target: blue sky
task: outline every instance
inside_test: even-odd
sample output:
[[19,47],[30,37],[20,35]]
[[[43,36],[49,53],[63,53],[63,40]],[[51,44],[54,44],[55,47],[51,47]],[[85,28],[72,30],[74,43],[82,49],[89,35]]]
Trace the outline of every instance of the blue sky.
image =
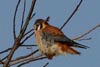
[[[33,67],[33,66],[37,67],[41,67],[47,62],[49,62],[49,65],[47,67],[81,67],[99,67],[100,65],[100,28],[98,28],[91,33],[84,37],[87,38],[91,37],[92,39],[93,40],[85,41],[76,41],[80,43],[81,43],[90,47],[90,48],[86,50],[82,49],[75,49],[78,50],[82,53],[80,56],[74,55],[60,56],[56,57],[52,60],[43,60],[30,63],[22,67]],[[100,24],[100,0],[83,0],[83,2],[80,7],[79,9],[73,17],[69,22],[63,29],[62,31],[69,37],[72,38],[76,37],[82,34],[95,26],[95,25]],[[36,5],[34,11],[36,14],[34,18],[32,19],[28,29],[31,29],[35,20],[39,18],[43,18],[44,19],[48,16],[50,16],[51,17],[49,23],[55,26],[59,27],[63,26],[62,25],[66,20],[72,12],[76,6],[79,2],[80,0],[46,0],[37,0]],[[12,23],[14,11],[17,1],[18,0],[8,0],[10,1],[5,0],[1,0],[0,3],[0,37],[0,43],[1,43],[0,47],[0,51],[12,46],[13,44],[12,24]],[[17,34],[18,32],[20,23],[21,13],[20,13],[23,8],[21,7],[20,7],[18,12],[17,21]],[[27,53],[31,51],[30,50],[24,51],[26,48],[22,48],[24,49],[18,49],[19,53],[17,51],[14,56],[15,57],[19,54],[19,55],[22,54],[22,55]],[[32,44],[36,41],[33,41],[34,37],[30,39],[25,43],[28,44]],[[31,1],[32,0],[27,0],[27,9],[26,13],[28,11]],[[4,56],[5,55],[0,55],[0,57]],[[34,49],[35,48],[31,49],[34,50]],[[21,4],[20,6],[22,6]]]

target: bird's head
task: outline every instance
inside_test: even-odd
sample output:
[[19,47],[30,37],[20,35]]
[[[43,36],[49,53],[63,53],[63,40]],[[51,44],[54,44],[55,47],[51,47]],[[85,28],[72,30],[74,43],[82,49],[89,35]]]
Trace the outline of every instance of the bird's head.
[[34,30],[36,30],[36,31],[44,28],[48,25],[47,21],[46,21],[42,19],[37,19],[34,24]]

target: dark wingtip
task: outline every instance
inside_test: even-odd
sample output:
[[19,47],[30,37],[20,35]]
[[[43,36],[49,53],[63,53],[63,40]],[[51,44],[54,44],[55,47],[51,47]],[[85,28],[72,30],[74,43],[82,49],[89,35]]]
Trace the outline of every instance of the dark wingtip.
[[85,49],[90,48],[90,47],[83,45],[80,46],[80,47]]
[[73,46],[76,47],[85,49],[90,48],[90,47],[77,43]]

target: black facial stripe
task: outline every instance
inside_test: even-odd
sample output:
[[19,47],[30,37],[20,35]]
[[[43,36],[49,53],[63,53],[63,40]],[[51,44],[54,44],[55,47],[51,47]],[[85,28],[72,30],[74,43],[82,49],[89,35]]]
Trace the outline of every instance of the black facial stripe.
[[36,26],[35,30],[39,29],[38,28],[38,26]]
[[43,27],[41,23],[40,25],[40,29]]

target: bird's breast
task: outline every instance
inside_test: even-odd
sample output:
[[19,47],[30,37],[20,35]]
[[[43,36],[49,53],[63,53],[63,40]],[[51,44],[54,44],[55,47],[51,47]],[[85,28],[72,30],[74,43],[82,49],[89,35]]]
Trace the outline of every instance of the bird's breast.
[[52,40],[47,38],[47,37],[42,38],[44,37],[39,34],[36,34],[36,39],[39,50],[44,54],[49,55],[49,54],[53,55],[57,55],[64,54],[66,53],[62,51],[61,48],[58,43],[54,42],[53,38]]

